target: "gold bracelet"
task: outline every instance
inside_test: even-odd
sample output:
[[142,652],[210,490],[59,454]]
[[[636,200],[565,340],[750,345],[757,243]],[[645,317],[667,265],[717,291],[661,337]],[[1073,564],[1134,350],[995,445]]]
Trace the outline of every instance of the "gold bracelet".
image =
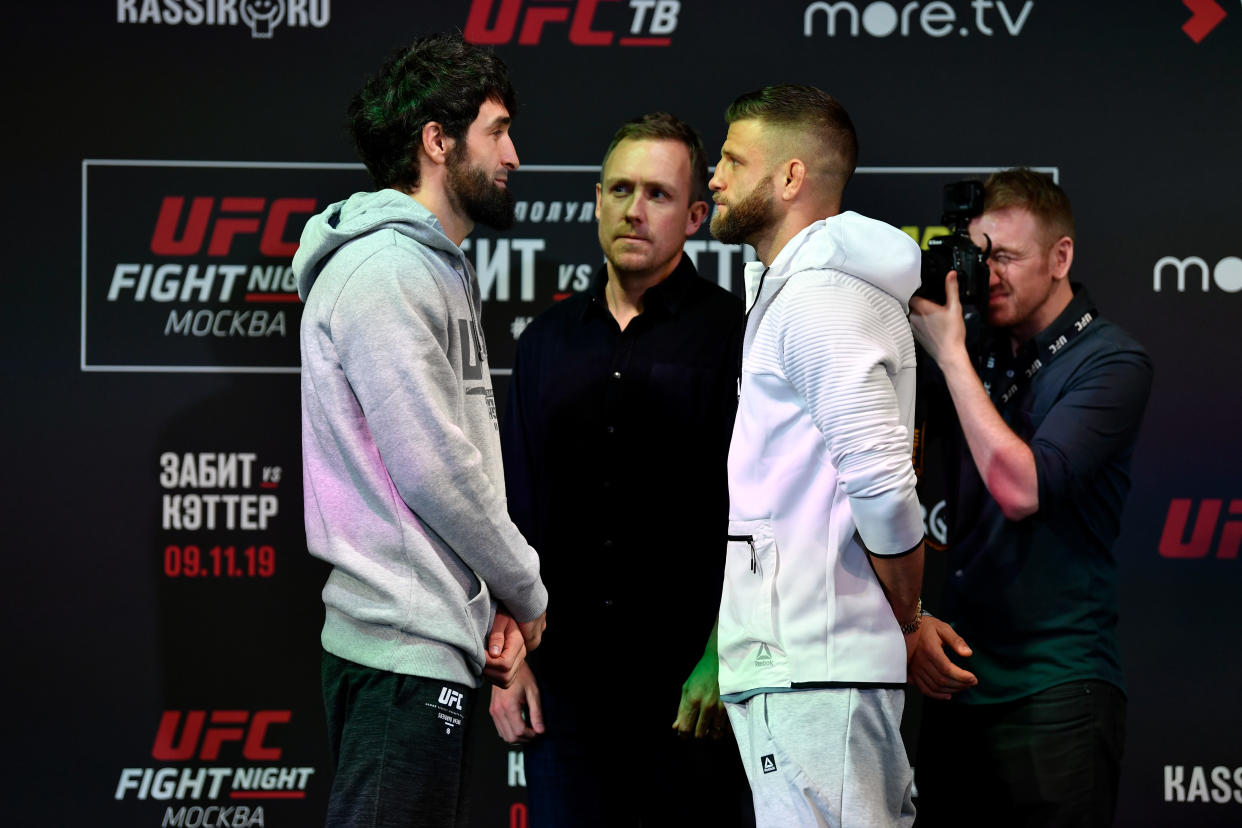
[[922,607],[922,602],[920,597],[917,605],[914,619],[900,627],[901,631],[903,635],[909,635],[919,630],[921,623],[921,619],[924,614]]

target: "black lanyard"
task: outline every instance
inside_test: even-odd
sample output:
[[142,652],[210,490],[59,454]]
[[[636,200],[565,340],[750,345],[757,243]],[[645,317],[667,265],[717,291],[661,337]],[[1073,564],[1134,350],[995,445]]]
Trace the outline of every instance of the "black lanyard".
[[1037,373],[1063,351],[1066,346],[1076,338],[1082,335],[1099,314],[1095,308],[1089,308],[1078,319],[1068,322],[1044,349],[1024,348],[1017,356],[1017,360],[1010,369],[1001,369],[998,349],[1008,344],[1003,337],[999,339],[999,348],[996,343],[987,352],[981,374],[984,387],[998,410],[1002,410],[1024,388],[1029,384]]

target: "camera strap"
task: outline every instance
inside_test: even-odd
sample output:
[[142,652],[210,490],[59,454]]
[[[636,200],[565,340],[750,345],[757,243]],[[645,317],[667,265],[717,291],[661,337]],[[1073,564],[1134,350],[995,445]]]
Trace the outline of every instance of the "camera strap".
[[1008,356],[1000,350],[1008,347],[1007,337],[996,337],[985,355],[981,376],[984,387],[998,410],[1002,410],[1019,392],[1029,384],[1037,373],[1063,351],[1068,344],[1083,334],[1098,317],[1098,311],[1091,306],[1078,318],[1069,322],[1052,337],[1048,344],[1041,348],[1036,346],[1034,340],[1024,345],[1012,359],[1001,359]]

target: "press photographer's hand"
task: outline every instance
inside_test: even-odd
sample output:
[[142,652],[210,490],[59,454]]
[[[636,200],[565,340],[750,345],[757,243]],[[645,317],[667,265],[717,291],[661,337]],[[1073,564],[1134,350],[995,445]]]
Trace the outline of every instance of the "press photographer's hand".
[[960,303],[956,271],[949,271],[945,279],[946,305],[940,305],[920,297],[911,297],[910,302],[910,322],[915,338],[928,354],[942,369],[946,367],[946,360],[960,359],[969,360],[965,345],[966,330],[962,307]]

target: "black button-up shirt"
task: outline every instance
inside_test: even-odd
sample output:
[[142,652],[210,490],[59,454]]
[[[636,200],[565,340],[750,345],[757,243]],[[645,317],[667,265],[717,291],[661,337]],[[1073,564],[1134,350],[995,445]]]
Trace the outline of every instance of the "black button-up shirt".
[[643,295],[643,311],[621,331],[605,301],[606,268],[600,266],[591,289],[554,305],[530,324],[519,340],[502,430],[509,513],[540,555],[542,576],[550,591],[550,632],[540,652],[541,670],[579,670],[585,644],[600,643],[601,624],[625,626],[630,643],[641,641],[643,668],[679,672],[677,688],[700,656],[718,611],[727,531],[727,452],[736,406],[736,370],[742,312],[740,299],[700,277],[684,254],[675,272]]

